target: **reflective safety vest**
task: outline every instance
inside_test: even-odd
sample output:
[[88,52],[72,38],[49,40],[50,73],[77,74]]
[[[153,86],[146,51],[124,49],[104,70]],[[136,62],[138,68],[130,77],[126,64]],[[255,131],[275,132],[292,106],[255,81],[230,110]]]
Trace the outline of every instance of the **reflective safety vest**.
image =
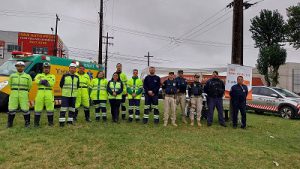
[[11,94],[13,94],[14,91],[18,91],[29,92],[32,86],[32,80],[31,76],[23,72],[21,73],[16,72],[16,73],[11,74],[8,81],[10,87],[12,92]]
[[102,79],[100,78],[94,78],[91,82],[90,87],[92,91],[91,90],[90,98],[93,100],[106,100],[108,99],[107,86],[108,82],[107,79],[103,78]]
[[108,89],[106,90],[110,91],[118,93],[117,94],[117,96],[113,96],[109,91],[108,94],[109,94],[108,97],[110,99],[114,99],[121,100],[122,98],[122,91],[120,94],[119,92],[121,89],[121,82],[117,82],[111,81],[108,83]]
[[122,92],[123,95],[127,94],[127,77],[125,73],[121,72],[119,75],[119,77],[123,84],[123,94]]
[[[41,74],[37,74],[35,78],[35,82],[37,83],[38,89],[39,90],[52,90],[53,87],[55,83],[55,75],[51,74],[39,73]],[[40,84],[41,80],[47,80],[49,85],[50,86],[46,86],[42,84]]]
[[[76,97],[78,92],[79,82],[79,77],[76,75],[67,74],[63,75],[63,76],[61,80],[60,86],[62,87],[62,96],[67,97]],[[73,79],[72,77],[73,75]]]
[[90,76],[86,73],[82,74],[76,73],[76,74],[79,78],[79,88],[86,88],[87,89],[89,87],[90,83]]
[[141,99],[143,88],[143,84],[142,80],[137,77],[132,77],[127,83],[127,87],[128,99],[133,99],[132,94],[134,93],[137,95],[133,98],[136,99]]

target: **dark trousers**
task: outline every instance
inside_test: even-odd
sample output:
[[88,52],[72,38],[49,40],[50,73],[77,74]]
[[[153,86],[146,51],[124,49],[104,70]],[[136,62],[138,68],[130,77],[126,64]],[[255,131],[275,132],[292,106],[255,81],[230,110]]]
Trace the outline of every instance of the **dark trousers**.
[[126,115],[126,103],[125,105],[126,101],[126,95],[122,95],[121,106],[122,114],[123,116]]
[[223,99],[221,98],[207,97],[209,113],[208,111],[207,122],[207,124],[212,124],[214,115],[214,111],[216,107],[217,108],[218,114],[218,119],[220,124],[225,124],[224,118],[223,115]]
[[107,116],[106,113],[107,112],[106,105],[107,101],[105,100],[93,100],[93,104],[95,107],[95,109],[96,117],[100,117],[100,109],[102,113],[102,116],[103,118]]
[[232,109],[233,107],[232,114],[232,118],[233,126],[235,126],[236,128],[238,121],[238,113],[240,110],[241,114],[241,127],[246,127],[246,104],[244,103],[233,103]]
[[65,115],[66,117],[66,113],[68,110],[68,120],[66,121],[71,122],[73,122],[73,118],[75,113],[75,107],[76,97],[62,97],[61,102],[61,108],[59,122],[60,122],[64,123],[66,120]]
[[149,112],[150,114],[151,109],[154,109],[154,120],[157,121],[159,120],[159,116],[158,103],[158,97],[157,95],[153,96],[149,96],[148,94],[145,94],[145,102],[144,111],[144,115],[143,119],[147,121],[149,117]]
[[140,111],[139,106],[140,108],[140,100],[138,99],[130,99],[129,102],[129,112],[128,110],[129,114],[129,118],[133,119],[133,116],[135,110],[135,115],[136,119],[139,119]]
[[118,122],[119,118],[119,110],[121,102],[121,100],[113,99],[109,99],[110,104],[111,108],[111,113],[113,122]]

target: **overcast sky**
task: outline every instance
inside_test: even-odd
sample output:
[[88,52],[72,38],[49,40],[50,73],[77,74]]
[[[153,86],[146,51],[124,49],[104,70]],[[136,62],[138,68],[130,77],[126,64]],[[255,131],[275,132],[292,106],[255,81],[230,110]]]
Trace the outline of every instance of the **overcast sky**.
[[[115,44],[109,47],[109,52],[114,53],[109,55],[109,75],[115,70],[115,64],[119,62],[123,63],[124,71],[131,74],[132,68],[144,69],[147,65],[146,58],[142,57],[149,51],[155,57],[151,59],[151,65],[156,66],[172,67],[195,68],[223,67],[230,63],[231,59],[232,17],[232,10],[224,8],[232,0],[119,0],[105,0],[104,22],[105,26],[104,34],[108,33],[115,38],[111,42]],[[58,33],[61,38],[68,47],[70,51],[69,53],[71,57],[84,57],[90,59],[96,60],[98,47],[99,21],[98,13],[99,9],[99,0],[10,0],[1,2],[0,11],[0,30],[8,30],[30,32],[45,33],[52,34],[50,27],[55,27],[55,12],[59,15],[61,19],[59,23]],[[244,64],[250,66],[255,66],[258,53],[258,50],[253,47],[254,42],[249,31],[250,23],[250,19],[259,14],[262,9],[278,10],[286,19],[286,8],[296,4],[300,1],[294,0],[250,0],[250,2],[262,1],[244,12]],[[287,62],[299,62],[299,51],[295,51],[291,46],[286,46],[288,53]]]

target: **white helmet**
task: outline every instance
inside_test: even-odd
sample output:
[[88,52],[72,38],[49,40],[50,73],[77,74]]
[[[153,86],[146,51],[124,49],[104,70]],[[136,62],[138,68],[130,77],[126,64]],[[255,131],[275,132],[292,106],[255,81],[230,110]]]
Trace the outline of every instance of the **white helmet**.
[[15,64],[15,66],[25,66],[25,63],[22,61],[17,61]]
[[78,66],[74,63],[72,63],[68,66],[71,67],[76,67]]

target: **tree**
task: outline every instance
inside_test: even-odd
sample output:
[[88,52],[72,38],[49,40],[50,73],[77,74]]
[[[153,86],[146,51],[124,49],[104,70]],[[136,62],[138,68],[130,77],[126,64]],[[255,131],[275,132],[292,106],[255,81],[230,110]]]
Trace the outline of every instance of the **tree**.
[[257,61],[257,68],[260,74],[264,75],[266,81],[268,86],[273,85],[271,86],[276,86],[278,83],[279,75],[278,71],[280,66],[286,62],[286,56],[287,58],[286,50],[280,46],[283,46],[286,38],[286,26],[283,17],[277,10],[273,11],[267,10],[265,9],[260,12],[259,16],[254,17],[251,21],[250,31],[252,32],[252,38],[254,39],[256,48],[259,48],[260,52]]
[[285,64],[287,55],[286,50],[278,45],[271,45],[273,46],[261,48],[259,53],[259,57],[257,60],[257,66],[259,73],[263,74],[267,83],[267,86],[275,86],[279,83],[278,78],[279,80],[279,75],[278,71],[281,65]]
[[300,4],[299,2],[297,6],[292,6],[288,8],[287,9],[287,14],[288,18],[287,23],[288,33],[288,40],[290,43],[294,48],[299,49],[300,47]]
[[275,44],[280,44],[285,41],[286,28],[285,23],[285,22],[282,15],[277,11],[279,10],[271,11],[265,9],[261,11],[259,16],[254,17],[251,21],[250,31],[252,32],[252,38],[254,39],[256,48],[260,48],[267,47],[271,46]]

